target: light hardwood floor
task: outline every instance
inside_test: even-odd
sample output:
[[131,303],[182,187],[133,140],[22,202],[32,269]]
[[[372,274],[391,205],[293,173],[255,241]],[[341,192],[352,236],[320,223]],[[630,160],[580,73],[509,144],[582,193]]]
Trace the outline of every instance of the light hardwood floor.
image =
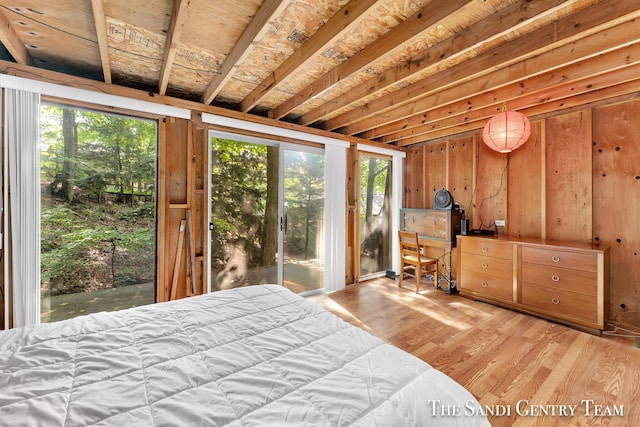
[[[488,417],[493,426],[640,426],[640,351],[637,339],[606,336],[595,336],[538,318],[425,287],[416,295],[414,281],[406,278],[401,289],[393,280],[381,278],[348,287],[342,291],[308,297],[347,321],[420,358],[447,374],[468,389],[488,411],[497,414],[509,411],[510,415]],[[545,410],[550,414],[555,411],[556,415],[543,416]],[[574,415],[570,415],[574,404]]]

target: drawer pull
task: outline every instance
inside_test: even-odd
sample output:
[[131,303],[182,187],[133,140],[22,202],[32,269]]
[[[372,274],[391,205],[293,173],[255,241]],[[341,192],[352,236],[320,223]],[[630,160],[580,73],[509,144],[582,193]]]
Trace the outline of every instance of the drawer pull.
[[553,299],[551,300],[554,305],[558,305],[560,302],[560,301],[557,297],[553,297],[555,298],[551,298]]
[[558,282],[560,279],[561,278],[557,275],[553,275],[552,278],[553,281]]
[[486,269],[487,267],[488,269],[488,264],[483,262],[482,264],[482,268]]
[[486,281],[482,281],[484,282],[481,282],[481,286],[486,288],[487,286],[488,288],[488,283]]
[[552,259],[553,262],[558,263],[560,260],[561,259],[557,256],[553,256]]
[[488,251],[488,248],[486,247],[482,247],[481,250],[484,254],[485,253]]

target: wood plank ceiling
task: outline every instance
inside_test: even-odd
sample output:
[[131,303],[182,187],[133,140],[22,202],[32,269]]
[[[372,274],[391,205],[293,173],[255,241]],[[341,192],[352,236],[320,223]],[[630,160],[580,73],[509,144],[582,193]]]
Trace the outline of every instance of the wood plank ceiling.
[[405,147],[450,135],[477,130],[506,103],[509,110],[519,110],[532,117],[637,92],[640,75],[640,0],[175,0],[56,0],[0,0],[0,59],[171,96]]

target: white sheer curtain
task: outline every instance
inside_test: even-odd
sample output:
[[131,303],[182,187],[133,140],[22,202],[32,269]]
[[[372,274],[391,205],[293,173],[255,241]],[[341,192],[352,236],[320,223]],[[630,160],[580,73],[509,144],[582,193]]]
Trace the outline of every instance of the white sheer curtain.
[[346,190],[347,182],[347,146],[326,144],[325,149],[325,217],[324,221],[325,239],[325,293],[345,288],[346,262],[346,218],[347,196]]
[[9,281],[4,284],[10,283],[13,309],[13,327],[19,327],[40,322],[40,205],[40,157],[39,136],[40,94],[12,89],[5,89],[5,162],[5,168],[8,167],[9,208],[8,212],[9,234],[5,251],[8,256]]

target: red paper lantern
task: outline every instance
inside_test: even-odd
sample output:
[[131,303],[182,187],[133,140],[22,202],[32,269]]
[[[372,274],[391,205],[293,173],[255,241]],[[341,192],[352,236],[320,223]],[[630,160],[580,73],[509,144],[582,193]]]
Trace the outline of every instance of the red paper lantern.
[[514,111],[506,111],[506,107],[503,107],[503,111],[490,119],[485,126],[482,133],[482,137],[485,144],[493,150],[502,153],[508,153],[522,146],[528,139],[530,135],[531,127],[530,123],[527,117],[521,113]]

